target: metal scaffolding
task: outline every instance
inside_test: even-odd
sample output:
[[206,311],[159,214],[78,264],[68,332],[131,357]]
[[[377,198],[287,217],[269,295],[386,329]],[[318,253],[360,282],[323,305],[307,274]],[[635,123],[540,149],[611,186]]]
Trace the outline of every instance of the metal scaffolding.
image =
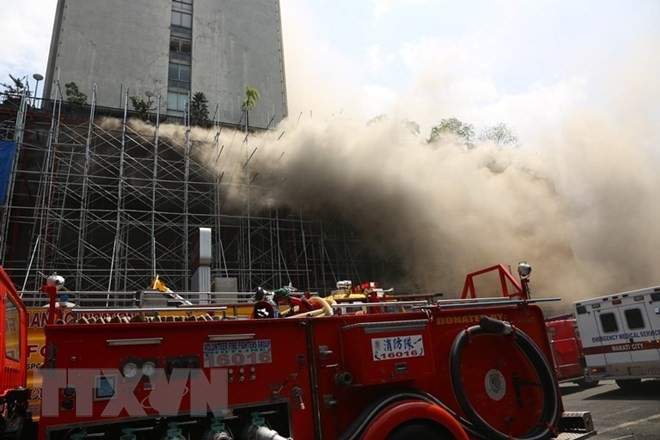
[[[0,108],[0,137],[17,142],[6,204],[1,207],[0,259],[2,264],[22,290],[38,290],[45,276],[55,271],[67,278],[67,288],[79,291],[127,291],[144,289],[156,272],[173,290],[190,291],[191,270],[190,255],[194,233],[201,227],[212,228],[214,262],[211,271],[212,278],[233,278],[239,291],[248,291],[260,286],[275,288],[291,283],[302,289],[328,291],[339,280],[391,279],[398,264],[375,260],[348,225],[329,223],[307,216],[303,206],[295,210],[273,209],[265,213],[252,208],[259,196],[258,188],[251,189],[249,162],[251,155],[247,125],[244,134],[245,162],[236,165],[245,171],[245,193],[250,195],[240,213],[224,209],[227,186],[221,175],[210,172],[208,163],[221,160],[223,147],[218,140],[226,125],[214,120],[210,129],[216,131],[210,152],[203,159],[192,153],[196,145],[191,140],[189,118],[183,118],[183,143],[161,136],[162,121],[167,115],[148,115],[153,130],[150,136],[132,129],[128,119],[141,116],[128,110],[128,94],[121,110],[96,107],[95,90],[89,106],[73,106],[59,99],[41,102],[39,108],[30,107],[25,98],[19,108]],[[117,117],[112,125],[104,119],[109,114]]]

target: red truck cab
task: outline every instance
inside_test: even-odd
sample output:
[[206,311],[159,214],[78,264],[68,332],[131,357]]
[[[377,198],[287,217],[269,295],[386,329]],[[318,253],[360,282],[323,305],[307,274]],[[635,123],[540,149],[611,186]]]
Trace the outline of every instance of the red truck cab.
[[0,269],[0,320],[3,324],[3,330],[0,334],[0,348],[1,352],[0,361],[0,368],[2,372],[0,376],[0,395],[4,396],[8,391],[21,386],[25,386],[26,378],[26,371],[27,353],[24,349],[27,339],[27,313],[25,307],[4,270]]
[[559,382],[573,382],[582,387],[590,387],[598,385],[598,381],[587,381],[584,376],[585,358],[582,344],[574,315],[568,314],[550,318],[546,320],[546,325],[551,343],[553,357],[557,378]]
[[28,390],[25,388],[27,377],[27,311],[13,284],[4,270],[0,266],[0,321],[3,327],[0,333],[0,434],[1,438],[21,431],[28,416],[26,403]]

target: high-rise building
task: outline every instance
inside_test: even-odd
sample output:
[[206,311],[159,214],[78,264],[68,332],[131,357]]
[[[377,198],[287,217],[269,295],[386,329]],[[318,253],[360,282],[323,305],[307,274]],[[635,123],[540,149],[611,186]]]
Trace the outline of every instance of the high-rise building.
[[210,118],[218,110],[216,120],[236,125],[241,122],[246,86],[257,88],[261,98],[250,115],[250,125],[263,128],[274,125],[287,116],[287,106],[280,7],[278,0],[58,0],[45,85],[45,98],[56,99],[59,92],[66,99],[65,84],[73,82],[90,98],[96,84],[96,106],[123,107],[127,96],[139,95],[146,101],[160,102],[160,114],[183,116],[191,95],[202,91],[208,100]]

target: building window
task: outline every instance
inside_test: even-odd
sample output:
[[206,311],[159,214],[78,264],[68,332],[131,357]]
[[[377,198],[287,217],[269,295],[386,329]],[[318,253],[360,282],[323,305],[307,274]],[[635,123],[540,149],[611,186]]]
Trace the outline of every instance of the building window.
[[172,10],[170,34],[170,60],[168,74],[168,96],[167,105],[168,113],[176,115],[181,115],[185,112],[191,87],[192,38],[192,20],[193,0],[172,0]]
[[170,59],[180,61],[191,62],[192,42],[189,40],[175,38],[171,38],[170,43]]
[[192,35],[192,15],[188,13],[184,13],[176,11],[172,11],[171,26],[171,34],[177,36],[181,36],[190,38]]
[[184,93],[169,91],[168,94],[168,99],[167,104],[168,110],[175,112],[179,112],[183,113],[186,109],[186,105],[188,98],[188,93]]
[[625,318],[629,329],[633,330],[638,329],[646,327],[645,326],[644,320],[640,309],[635,308],[633,309],[628,309],[624,311]]
[[192,27],[192,15],[188,13],[184,13],[176,11],[172,11],[171,25],[182,28],[191,29]]
[[169,63],[169,76],[168,87],[172,88],[190,90],[190,86],[191,70],[190,65],[181,64],[173,63]]
[[173,10],[190,11],[192,11],[192,0],[173,0],[172,5]]
[[618,330],[618,326],[616,318],[614,313],[604,313],[600,315],[601,324],[604,332],[606,333],[617,332]]

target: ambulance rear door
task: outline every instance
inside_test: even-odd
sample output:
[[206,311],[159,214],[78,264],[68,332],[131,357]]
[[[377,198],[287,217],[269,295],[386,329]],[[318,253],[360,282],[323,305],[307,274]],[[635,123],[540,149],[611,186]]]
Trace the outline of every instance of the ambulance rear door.
[[599,300],[590,300],[575,303],[575,312],[576,320],[585,356],[585,362],[587,367],[600,369],[605,367],[606,363],[605,350],[603,346],[610,344],[610,340],[617,337],[617,330],[613,330],[612,326],[606,326],[607,334],[602,329],[599,312],[601,305]]
[[626,338],[626,332],[624,324],[624,319],[620,304],[621,298],[617,295],[615,295],[600,303],[600,308],[596,310],[596,316],[597,324],[602,334],[607,336],[607,340],[603,342],[603,350],[609,374],[618,376],[622,375],[627,376],[629,367],[632,363],[632,359],[629,342]]

